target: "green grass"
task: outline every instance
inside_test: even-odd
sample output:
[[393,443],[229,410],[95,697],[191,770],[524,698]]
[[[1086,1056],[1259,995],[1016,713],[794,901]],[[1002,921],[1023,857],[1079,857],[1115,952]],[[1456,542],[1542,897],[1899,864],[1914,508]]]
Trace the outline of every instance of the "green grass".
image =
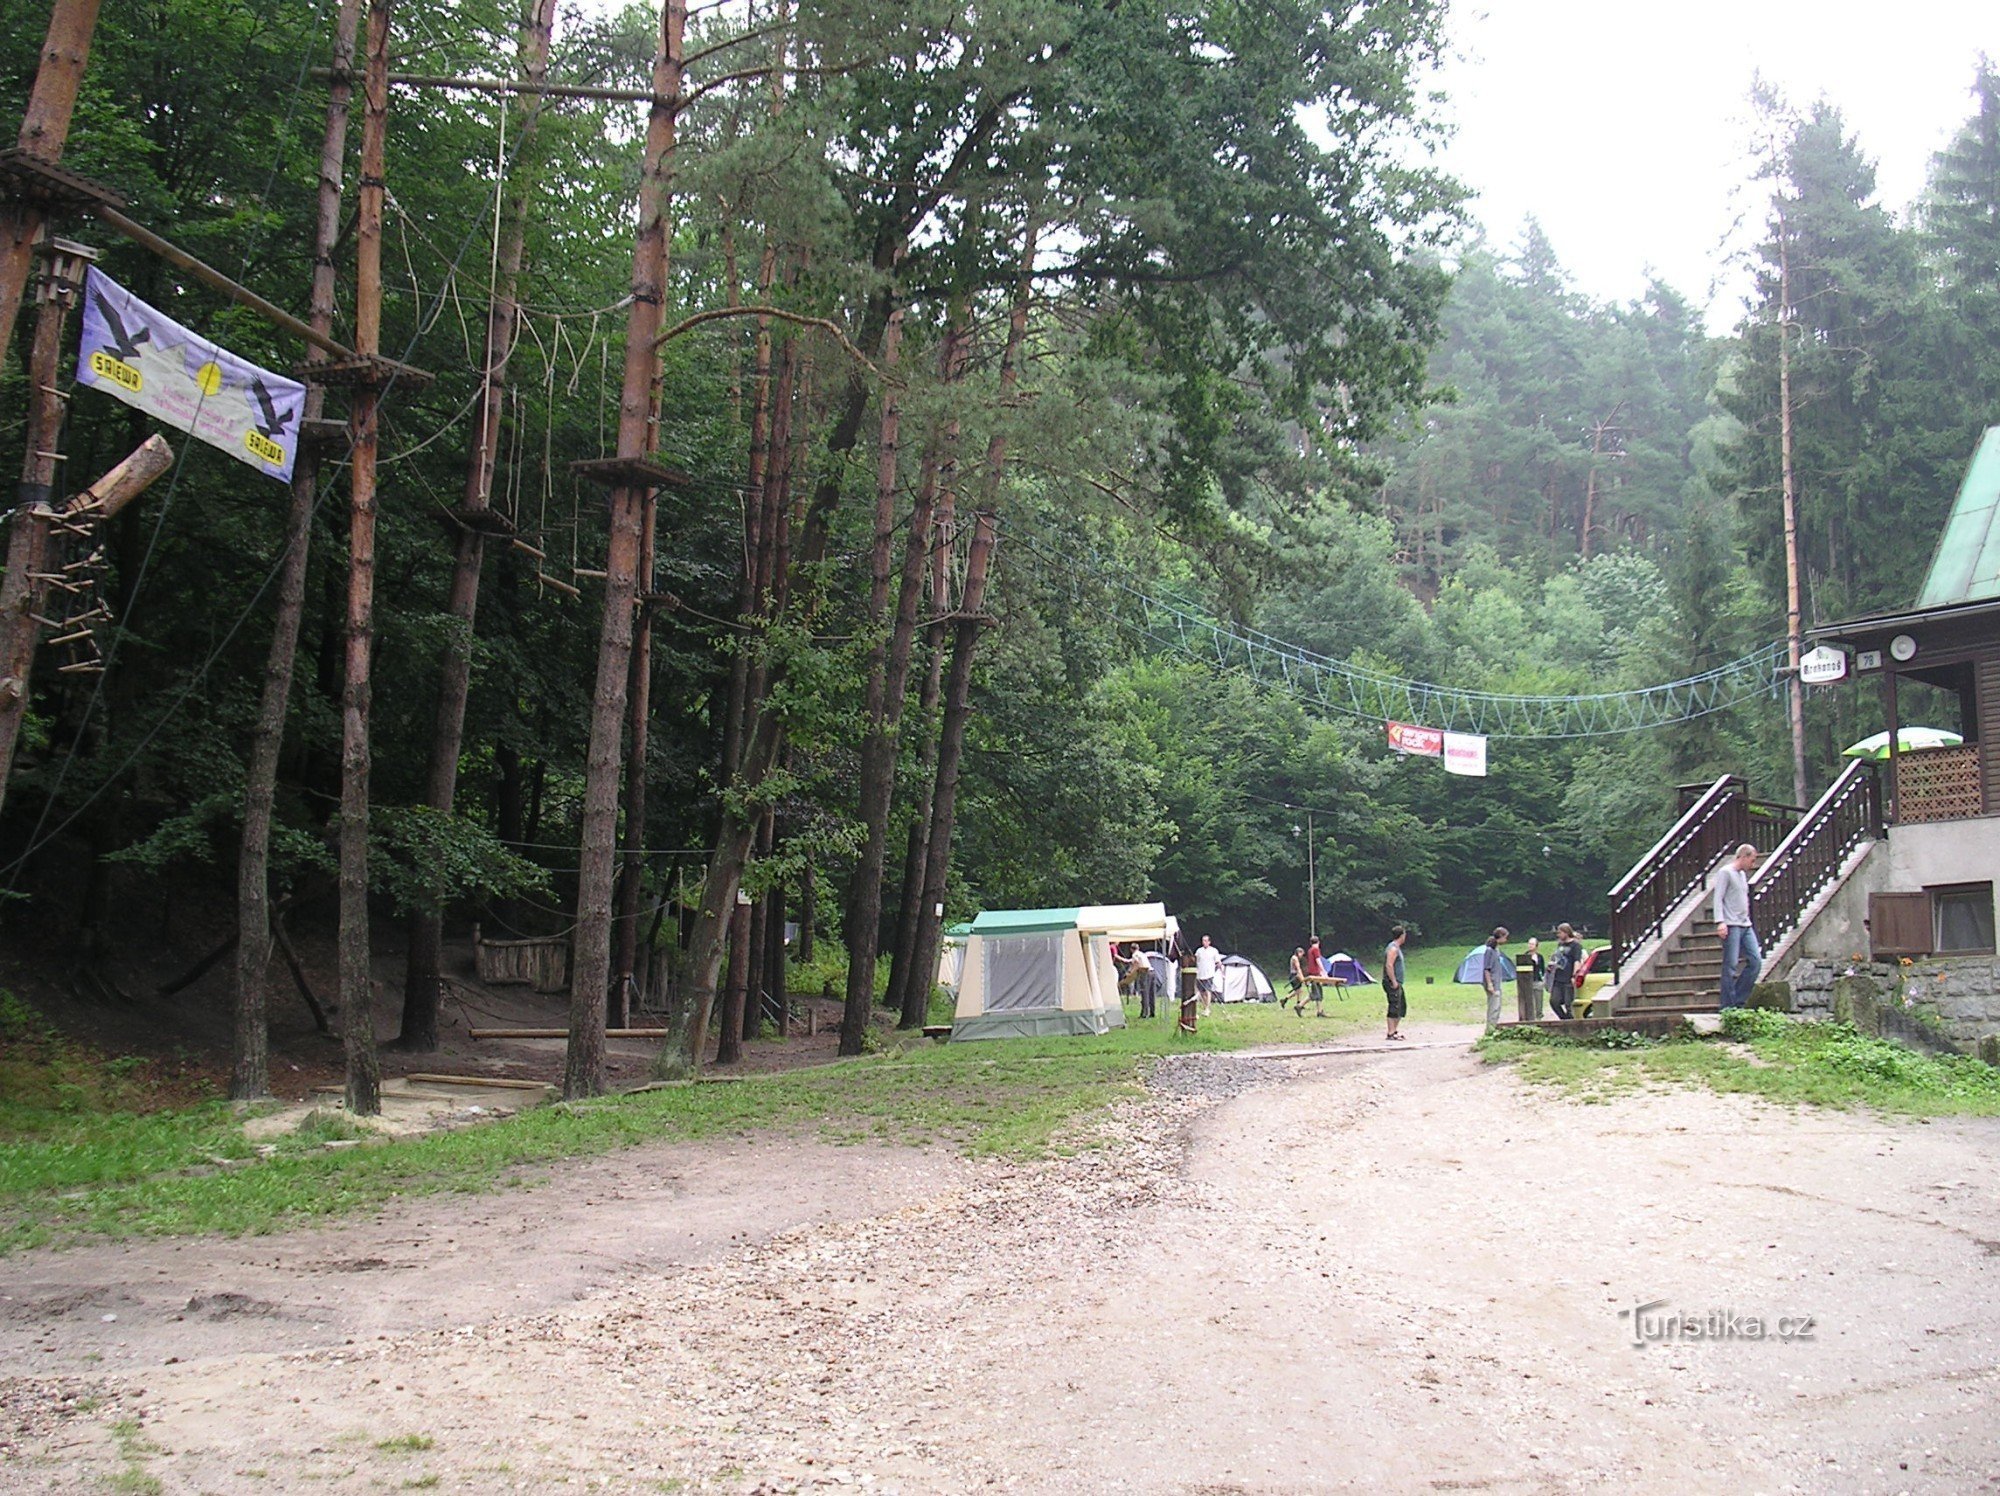
[[379,1451],[403,1454],[429,1450],[435,1447],[435,1441],[431,1436],[415,1433],[394,1436],[377,1441],[374,1446]]
[[[355,1149],[327,1150],[317,1140],[352,1127],[331,1113],[266,1154],[245,1142],[238,1117],[222,1102],[142,1114],[75,1103],[65,1111],[0,1091],[0,1252],[90,1236],[260,1233],[372,1209],[400,1196],[488,1190],[535,1181],[540,1170],[560,1160],[653,1141],[689,1141],[765,1128],[799,1129],[838,1143],[880,1141],[951,1146],[972,1155],[1043,1155],[1073,1118],[1137,1092],[1158,1055],[1183,1049],[1227,1049],[1334,1028],[1260,1006],[1254,1010],[1219,1008],[1194,1039],[1177,1036],[1169,1016],[1093,1038],[1058,1038],[951,1045],[910,1037],[883,1053],[828,1066],[538,1108],[476,1128],[406,1140],[371,1139]],[[44,1069],[71,1061],[57,1047],[43,1052]]]
[[1717,1092],[1755,1095],[1778,1102],[1846,1109],[1861,1106],[1900,1115],[2000,1115],[2000,1071],[1968,1056],[1926,1056],[1840,1023],[1801,1022],[1776,1013],[1744,1009],[1724,1016],[1726,1043],[1692,1040],[1645,1041],[1615,1049],[1542,1036],[1497,1035],[1480,1041],[1479,1051],[1488,1061],[1514,1063],[1525,1078],[1557,1086],[1582,1101],[1601,1101],[1646,1089],[1699,1084]]
[[[1481,942],[1482,933],[1459,939],[1440,938],[1436,943],[1411,943],[1405,946],[1406,989],[1409,1007],[1404,1024],[1437,1023],[1482,1024],[1485,1011],[1483,995],[1477,986],[1453,984],[1452,978],[1465,952]],[[1284,1009],[1282,1029],[1257,1042],[1280,1042],[1344,1036],[1352,1032],[1382,1029],[1386,1018],[1386,1000],[1379,983],[1385,937],[1363,950],[1346,947],[1378,981],[1349,990],[1343,998],[1328,988],[1324,1001],[1325,1021],[1314,1020],[1312,1002],[1308,1001],[1304,1018]],[[1287,990],[1290,953],[1289,947],[1268,960],[1258,959],[1282,999]],[[1328,956],[1341,947],[1327,946]],[[1512,1012],[1511,989],[1507,1001]]]

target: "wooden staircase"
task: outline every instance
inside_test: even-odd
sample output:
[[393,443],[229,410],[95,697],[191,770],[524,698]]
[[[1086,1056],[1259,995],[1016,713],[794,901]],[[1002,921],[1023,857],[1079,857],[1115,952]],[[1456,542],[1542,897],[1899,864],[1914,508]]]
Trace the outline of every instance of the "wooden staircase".
[[1766,854],[1750,880],[1751,913],[1769,963],[1822,895],[1846,876],[1854,860],[1881,832],[1880,784],[1871,764],[1852,760],[1812,807],[1802,809],[1750,799],[1743,780],[1726,775],[1707,788],[1684,787],[1682,817],[1611,893],[1611,961],[1618,974],[1613,1011],[1618,1018],[1655,1019],[1663,1015],[1716,1012],[1719,1008],[1722,953],[1706,891],[1716,869],[1746,840]]
[[1699,915],[1674,936],[1661,956],[1631,990],[1620,989],[1614,1012],[1623,1015],[1711,1012],[1719,1009],[1722,952],[1711,921]]

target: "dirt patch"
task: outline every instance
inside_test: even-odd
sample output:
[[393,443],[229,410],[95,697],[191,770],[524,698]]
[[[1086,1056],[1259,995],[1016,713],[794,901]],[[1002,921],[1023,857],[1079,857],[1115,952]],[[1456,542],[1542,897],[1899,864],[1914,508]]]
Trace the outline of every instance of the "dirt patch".
[[[632,1151],[565,1165],[536,1190],[399,1203],[377,1220],[257,1241],[112,1244],[0,1262],[0,1304],[41,1304],[42,1318],[0,1316],[0,1362],[41,1372],[0,1396],[26,1406],[10,1489],[81,1491],[123,1467],[107,1413],[41,1415],[35,1408],[113,1391],[156,1449],[142,1463],[168,1491],[375,1490],[436,1480],[441,1489],[515,1490],[1271,1492],[1331,1489],[1967,1491],[2000,1477],[1989,1429],[2000,1395],[1999,1126],[1781,1110],[1744,1098],[1666,1091],[1580,1106],[1448,1047],[1270,1061],[1208,1056],[1168,1063],[1153,1095],[1118,1108],[1046,1163],[972,1163],[918,1150],[837,1149],[796,1136]],[[1667,1313],[1733,1316],[1733,1337],[1643,1339]],[[192,1297],[240,1293],[273,1313],[188,1314]]]

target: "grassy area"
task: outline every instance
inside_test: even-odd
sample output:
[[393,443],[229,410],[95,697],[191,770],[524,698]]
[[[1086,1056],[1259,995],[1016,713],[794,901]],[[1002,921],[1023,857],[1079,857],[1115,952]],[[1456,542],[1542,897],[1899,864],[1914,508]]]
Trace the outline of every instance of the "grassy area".
[[1478,1048],[1487,1061],[1514,1063],[1525,1078],[1554,1085],[1585,1102],[1603,1101],[1648,1088],[1700,1084],[1718,1092],[1750,1094],[1781,1102],[1847,1108],[1862,1106],[1902,1115],[2000,1115],[2000,1071],[1971,1057],[1923,1055],[1839,1023],[1799,1022],[1777,1013],[1743,1009],[1724,1015],[1726,1043],[1686,1039],[1651,1041],[1629,1034],[1602,1035],[1580,1043],[1563,1036],[1502,1034],[1483,1039]]
[[90,1075],[109,1068],[17,1016],[16,1030],[34,1037],[9,1043],[0,1082],[0,1252],[84,1236],[256,1233],[379,1207],[398,1196],[493,1189],[535,1182],[541,1169],[560,1160],[645,1142],[691,1140],[770,1127],[797,1128],[835,1142],[941,1143],[974,1154],[1044,1154],[1069,1120],[1137,1091],[1156,1056],[1184,1049],[1227,1049],[1334,1028],[1264,1007],[1218,1011],[1193,1040],[1177,1037],[1167,1017],[1099,1037],[1006,1041],[952,1046],[915,1038],[885,1053],[840,1064],[545,1107],[474,1129],[333,1151],[322,1145],[353,1125],[324,1113],[267,1154],[245,1140],[237,1110],[219,1100],[144,1112],[137,1082],[92,1087]]
[[[1463,955],[1483,938],[1474,934],[1461,940],[1442,939],[1435,944],[1411,944],[1404,950],[1409,1011],[1404,1023],[1483,1023],[1484,996],[1476,986],[1454,984],[1452,978]],[[1326,1021],[1315,1021],[1310,1001],[1303,1020],[1286,1010],[1284,1029],[1256,1042],[1276,1042],[1314,1036],[1324,1029],[1324,1037],[1344,1036],[1355,1031],[1380,1030],[1386,1018],[1386,1001],[1380,985],[1370,984],[1336,997],[1330,990],[1324,1000]],[[1289,948],[1259,962],[1282,997],[1286,991]],[[1366,969],[1379,980],[1384,941],[1367,950],[1349,952],[1360,957]],[[1507,999],[1512,1012],[1511,987]]]

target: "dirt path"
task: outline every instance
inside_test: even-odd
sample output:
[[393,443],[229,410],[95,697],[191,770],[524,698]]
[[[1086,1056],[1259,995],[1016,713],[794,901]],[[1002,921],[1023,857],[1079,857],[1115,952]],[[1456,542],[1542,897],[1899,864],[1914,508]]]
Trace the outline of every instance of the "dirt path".
[[[121,1471],[171,1492],[447,1490],[756,1490],[1278,1492],[1321,1489],[2000,1490],[2000,1126],[1793,1112],[1693,1091],[1570,1104],[1447,1047],[1277,1060],[1195,1056],[1163,1067],[1154,1095],[1120,1110],[1073,1158],[1013,1166],[783,1140],[618,1155],[565,1169],[565,1189],[410,1203],[378,1223],[241,1243],[146,1243],[0,1261],[0,1431],[9,1491],[96,1491]],[[1757,1317],[1768,1340],[1635,1345],[1630,1308],[1658,1300],[1642,1323],[1657,1334],[1666,1315]],[[1810,1338],[1776,1339],[1779,1316],[1811,1316]]]

